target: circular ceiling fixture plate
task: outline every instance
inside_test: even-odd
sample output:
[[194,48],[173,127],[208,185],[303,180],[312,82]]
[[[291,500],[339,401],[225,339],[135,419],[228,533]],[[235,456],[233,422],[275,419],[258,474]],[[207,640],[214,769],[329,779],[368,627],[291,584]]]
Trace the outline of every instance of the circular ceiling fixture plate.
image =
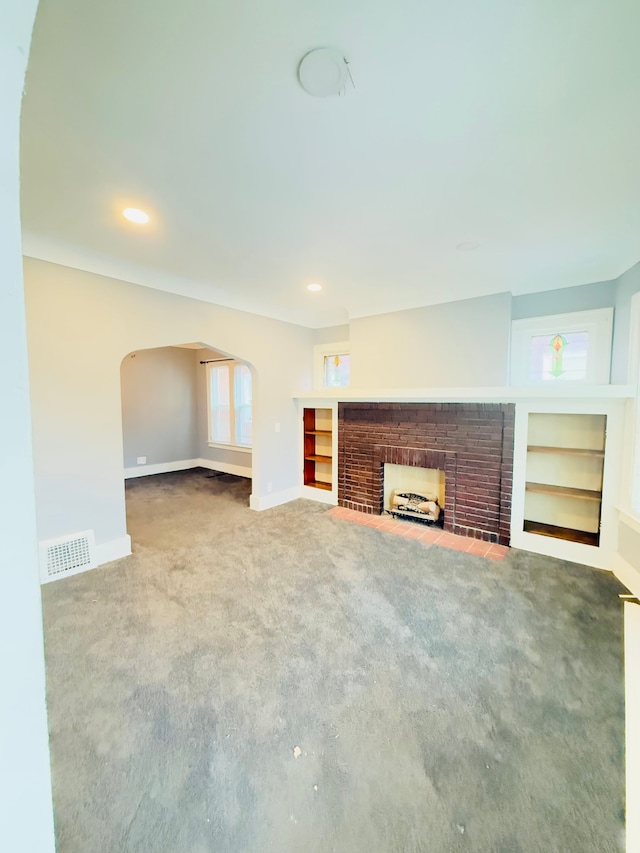
[[311,51],[304,56],[299,64],[298,73],[299,80],[303,88],[311,95],[317,97],[325,97],[337,95],[344,90],[347,78],[347,66],[343,53],[335,48],[320,48]]

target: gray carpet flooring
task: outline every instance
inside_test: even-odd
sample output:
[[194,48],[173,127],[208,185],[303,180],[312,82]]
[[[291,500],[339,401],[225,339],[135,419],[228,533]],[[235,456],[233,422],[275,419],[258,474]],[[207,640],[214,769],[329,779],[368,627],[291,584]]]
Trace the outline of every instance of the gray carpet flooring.
[[606,853],[623,849],[623,683],[621,587],[610,574],[513,550],[502,563],[447,550],[329,517],[321,504],[302,500],[257,514],[248,509],[249,482],[198,470],[129,481],[126,496],[134,556],[43,587],[48,693],[58,853],[418,853]]

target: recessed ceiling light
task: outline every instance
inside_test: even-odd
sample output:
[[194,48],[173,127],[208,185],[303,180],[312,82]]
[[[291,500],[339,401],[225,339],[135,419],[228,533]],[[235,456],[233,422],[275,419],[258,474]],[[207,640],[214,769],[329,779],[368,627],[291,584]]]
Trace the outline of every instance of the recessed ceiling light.
[[128,220],[134,223],[139,224],[145,224],[149,222],[149,215],[144,211],[140,209],[132,208],[127,208],[123,210],[123,216]]
[[320,284],[316,283],[311,283],[307,285],[307,289],[310,291],[315,292],[319,291],[323,288]]
[[464,241],[456,245],[456,249],[459,251],[472,251],[477,249],[480,245],[479,241],[471,240],[467,240],[469,241]]

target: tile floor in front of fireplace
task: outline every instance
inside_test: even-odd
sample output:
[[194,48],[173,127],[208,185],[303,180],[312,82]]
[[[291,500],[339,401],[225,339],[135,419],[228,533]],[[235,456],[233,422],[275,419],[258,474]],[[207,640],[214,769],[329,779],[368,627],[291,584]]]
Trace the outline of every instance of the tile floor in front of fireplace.
[[458,535],[443,531],[440,527],[430,526],[415,522],[398,520],[387,514],[378,516],[360,512],[343,507],[337,506],[328,510],[328,514],[340,519],[375,528],[390,533],[418,540],[427,546],[436,545],[464,552],[494,560],[501,560],[505,558],[509,549],[505,546]]

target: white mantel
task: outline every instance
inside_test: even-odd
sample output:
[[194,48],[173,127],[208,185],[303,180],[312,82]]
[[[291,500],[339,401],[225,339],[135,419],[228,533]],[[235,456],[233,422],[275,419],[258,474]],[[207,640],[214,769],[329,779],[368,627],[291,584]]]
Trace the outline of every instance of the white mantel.
[[461,387],[388,389],[374,388],[328,388],[300,391],[292,396],[299,401],[354,402],[363,401],[370,402],[454,402],[507,403],[528,400],[552,401],[573,400],[605,400],[634,398],[636,392],[634,385],[584,385],[567,383],[562,384],[527,386]]

